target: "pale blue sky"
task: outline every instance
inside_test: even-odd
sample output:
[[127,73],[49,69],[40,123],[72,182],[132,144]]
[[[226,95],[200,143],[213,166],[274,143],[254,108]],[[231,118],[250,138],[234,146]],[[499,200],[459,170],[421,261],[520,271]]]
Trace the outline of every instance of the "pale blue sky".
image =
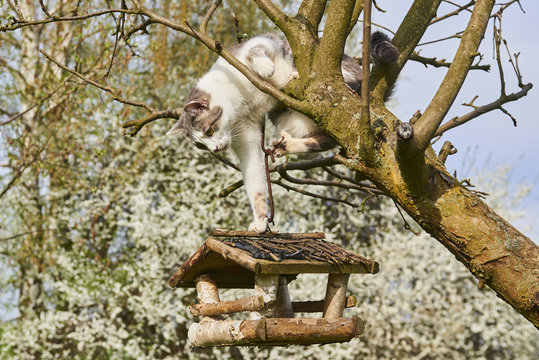
[[[502,27],[502,35],[507,39],[511,53],[520,52],[519,62],[524,83],[531,82],[535,85],[527,96],[515,102],[504,106],[518,121],[518,126],[514,127],[510,118],[499,111],[494,111],[453,130],[448,131],[437,145],[441,146],[444,140],[450,140],[458,150],[457,154],[450,156],[446,164],[451,173],[456,169],[459,179],[471,177],[473,183],[474,171],[483,171],[505,164],[513,165],[510,181],[514,184],[525,181],[533,186],[530,196],[524,201],[523,206],[527,214],[526,218],[516,222],[517,227],[537,242],[539,238],[539,225],[535,223],[539,212],[539,162],[536,157],[539,152],[539,110],[535,108],[539,101],[539,68],[537,64],[539,57],[539,2],[528,0],[521,1],[526,14],[522,13],[518,5],[513,5],[504,12]],[[427,69],[422,65],[409,61],[399,80],[392,109],[398,117],[404,120],[409,119],[416,110],[424,111],[447,69]],[[474,71],[468,77],[447,118],[468,113],[471,109],[460,104],[470,101],[475,95],[479,95],[475,105],[482,105],[498,99],[499,93],[499,76],[493,55],[492,26],[489,26],[480,50],[484,55],[484,63],[489,63],[493,66],[491,72]],[[412,0],[377,0],[379,6],[387,10],[386,14],[373,11],[373,21],[395,30],[411,4]],[[465,28],[469,14],[463,14],[434,26],[431,32],[426,34],[422,42],[448,36]],[[450,61],[458,45],[457,38],[434,45],[421,46],[423,56],[445,58]],[[509,63],[504,61],[507,93],[519,91],[515,75]],[[446,3],[439,12],[439,16],[455,8]],[[525,224],[533,226],[528,230],[524,229]]]

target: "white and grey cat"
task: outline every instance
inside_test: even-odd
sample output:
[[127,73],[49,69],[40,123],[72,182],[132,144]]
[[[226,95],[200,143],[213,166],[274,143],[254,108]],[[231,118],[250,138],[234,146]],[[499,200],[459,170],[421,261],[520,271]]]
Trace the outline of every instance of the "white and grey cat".
[[[268,229],[268,198],[263,155],[261,147],[262,125],[267,115],[276,126],[281,138],[273,143],[273,154],[279,157],[287,154],[325,151],[334,147],[336,143],[309,118],[300,113],[281,106],[274,98],[259,90],[246,78],[223,58],[219,58],[213,66],[197,83],[188,96],[187,101],[180,118],[167,134],[185,133],[196,146],[216,153],[231,147],[238,157],[246,190],[253,212],[254,220],[248,228],[260,233]],[[231,53],[261,77],[267,80],[277,87],[282,88],[297,74],[289,44],[278,36],[271,34],[267,34],[252,38],[230,49]],[[377,32],[372,35],[372,57],[375,62],[395,62],[398,56],[398,51],[385,34]],[[361,67],[351,58],[345,55],[342,62],[343,77],[349,87],[357,92],[361,86]]]

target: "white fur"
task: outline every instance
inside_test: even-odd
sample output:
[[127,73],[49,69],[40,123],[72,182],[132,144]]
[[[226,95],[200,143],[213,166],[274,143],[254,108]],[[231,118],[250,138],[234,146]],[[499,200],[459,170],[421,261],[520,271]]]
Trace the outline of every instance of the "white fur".
[[[267,113],[276,107],[278,103],[275,99],[259,90],[245,77],[221,57],[199,81],[197,87],[211,95],[211,106],[221,106],[223,111],[219,130],[210,138],[195,130],[193,134],[195,140],[206,145],[210,151],[220,151],[231,145],[239,160],[245,186],[253,211],[254,221],[250,224],[249,229],[259,232],[267,231],[268,221],[267,217],[268,209],[266,201],[256,203],[257,194],[261,194],[267,200],[267,188],[264,165],[264,155],[261,149],[261,127]],[[268,37],[256,37],[243,44],[236,57],[261,77],[265,78],[277,87],[282,88],[293,78],[298,78],[291,54],[283,54],[280,43]],[[314,121],[297,112],[288,109],[276,119],[277,126],[293,136],[304,137],[316,129]]]

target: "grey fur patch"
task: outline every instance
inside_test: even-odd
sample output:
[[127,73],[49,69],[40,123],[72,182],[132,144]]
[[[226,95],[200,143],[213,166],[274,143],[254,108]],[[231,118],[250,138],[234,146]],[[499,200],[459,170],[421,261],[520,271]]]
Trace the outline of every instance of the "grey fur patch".
[[358,93],[360,93],[361,86],[362,82],[362,73],[361,66],[351,57],[345,54],[344,54],[341,66],[343,74],[344,79],[348,86],[352,89]]
[[[183,112],[178,121],[173,128],[182,128],[188,136],[192,139],[192,133],[195,129],[204,133],[210,126],[215,130],[218,130],[222,113],[222,108],[218,106],[211,106],[211,95],[208,93],[196,87],[194,87],[188,95],[186,105]],[[196,102],[205,106],[188,106],[194,102]]]

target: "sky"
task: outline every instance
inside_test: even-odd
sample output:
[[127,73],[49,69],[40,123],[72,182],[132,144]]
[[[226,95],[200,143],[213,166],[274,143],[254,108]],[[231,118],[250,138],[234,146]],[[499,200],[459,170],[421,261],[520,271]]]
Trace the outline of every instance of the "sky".
[[[512,54],[520,52],[518,60],[524,83],[532,82],[534,86],[526,97],[503,106],[517,119],[517,128],[508,116],[497,110],[477,118],[464,125],[448,131],[435,146],[437,150],[447,139],[459,150],[456,154],[449,157],[445,165],[451,173],[456,170],[459,179],[470,178],[473,184],[474,177],[501,166],[510,166],[510,191],[517,191],[518,184],[525,183],[532,187],[530,193],[520,205],[525,212],[524,218],[511,222],[520,230],[537,242],[539,241],[539,224],[535,221],[539,215],[539,161],[535,158],[539,151],[539,110],[535,108],[539,101],[539,40],[539,2],[535,0],[520,0],[525,13],[515,3],[504,12],[502,23],[502,36],[507,39],[509,48]],[[417,110],[424,111],[447,71],[445,68],[427,69],[421,64],[409,61],[400,76],[393,102],[388,106],[401,120],[409,120]],[[492,68],[488,73],[476,70],[469,74],[459,95],[446,119],[467,113],[472,109],[461,105],[478,95],[475,105],[484,105],[497,99],[500,93],[500,82],[493,49],[491,21],[480,49],[484,56],[483,64],[491,64]],[[378,5],[387,12],[383,13],[373,10],[373,22],[382,24],[395,31],[411,4],[412,0],[377,0]],[[422,42],[443,38],[465,29],[469,14],[463,14],[433,25],[433,30],[424,35]],[[452,39],[443,42],[420,47],[422,56],[452,59],[458,45],[458,39]],[[520,91],[515,74],[507,60],[507,51],[503,50],[506,88],[507,93]],[[454,10],[454,6],[443,4],[438,15]]]

